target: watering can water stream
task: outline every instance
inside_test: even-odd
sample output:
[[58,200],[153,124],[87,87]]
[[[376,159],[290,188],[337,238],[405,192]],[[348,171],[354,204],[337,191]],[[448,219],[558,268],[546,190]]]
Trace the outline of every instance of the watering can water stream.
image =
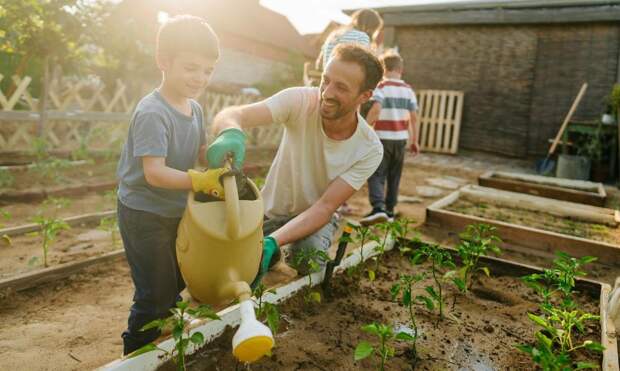
[[256,320],[253,304],[251,300],[252,291],[249,284],[256,277],[261,259],[263,235],[262,231],[263,211],[263,202],[259,190],[251,180],[246,181],[253,195],[251,200],[240,200],[235,175],[222,177],[225,197],[224,201],[201,202],[196,199],[196,193],[190,192],[188,203],[179,227],[176,245],[178,265],[190,293],[199,302],[215,306],[227,305],[236,299],[240,302],[241,324],[233,339],[233,354],[242,362],[254,362],[270,351],[274,344],[273,336],[269,328]]

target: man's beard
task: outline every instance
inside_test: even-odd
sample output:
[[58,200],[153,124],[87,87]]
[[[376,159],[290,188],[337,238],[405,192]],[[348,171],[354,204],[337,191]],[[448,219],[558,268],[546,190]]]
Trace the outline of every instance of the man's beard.
[[[327,119],[333,120],[334,119],[338,119],[346,115],[348,112],[338,101],[334,100],[329,100],[321,99],[320,104],[320,114],[322,118]],[[328,108],[326,105],[326,103],[333,103]],[[324,111],[325,108],[327,112]]]

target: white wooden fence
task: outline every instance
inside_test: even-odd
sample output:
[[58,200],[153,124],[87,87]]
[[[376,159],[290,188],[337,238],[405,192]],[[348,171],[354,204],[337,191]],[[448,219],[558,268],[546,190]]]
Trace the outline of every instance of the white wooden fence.
[[[143,94],[130,94],[125,84],[118,79],[113,89],[107,89],[103,83],[92,80],[76,80],[52,81],[50,85],[46,114],[47,118],[41,134],[49,145],[49,149],[70,151],[84,146],[90,150],[118,150],[127,136],[128,124],[133,110],[138,100]],[[33,98],[29,90],[31,77],[12,76],[15,88],[11,94],[0,91],[0,152],[31,151],[33,140],[38,137],[37,128],[40,112],[39,99]],[[204,121],[208,128],[217,112],[228,106],[244,104],[256,101],[257,97],[239,94],[235,95],[207,92],[199,99],[205,113]],[[281,131],[279,125],[251,130],[248,145],[265,148],[276,147],[280,141]],[[0,74],[0,81],[5,77]]]
[[456,154],[458,149],[462,111],[463,107],[464,93],[460,91],[436,90],[419,90],[417,96],[419,104],[417,134],[422,151],[426,151],[442,153]]

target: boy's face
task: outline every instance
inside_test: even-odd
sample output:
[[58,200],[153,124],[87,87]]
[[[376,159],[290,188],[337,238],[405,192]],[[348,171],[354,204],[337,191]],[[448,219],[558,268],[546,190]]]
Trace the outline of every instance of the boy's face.
[[178,94],[186,98],[197,98],[203,91],[207,85],[211,76],[217,60],[192,52],[181,52],[173,57],[163,56],[158,57],[158,63],[159,67],[164,73],[166,83]]
[[344,61],[334,58],[332,58],[325,68],[322,77],[320,87],[321,100],[320,101],[320,113],[322,118],[331,120],[340,118],[345,116],[351,112],[357,110],[360,104],[365,103],[372,95],[372,90],[360,91],[365,77],[362,67],[356,63]]

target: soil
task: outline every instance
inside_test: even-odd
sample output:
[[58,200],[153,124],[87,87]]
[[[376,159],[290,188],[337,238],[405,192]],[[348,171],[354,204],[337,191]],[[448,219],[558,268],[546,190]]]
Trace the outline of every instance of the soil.
[[552,215],[547,213],[527,210],[492,204],[482,203],[477,203],[464,199],[460,199],[445,207],[446,210],[453,211],[464,214],[526,226],[563,234],[578,237],[620,245],[620,230],[617,228],[612,228],[601,224],[585,222],[561,218]]
[[[395,357],[387,362],[387,369],[396,370],[493,370],[531,370],[533,367],[527,355],[515,349],[515,344],[533,343],[533,334],[537,329],[527,317],[526,312],[536,313],[538,306],[535,294],[516,277],[499,275],[492,278],[485,278],[475,283],[472,290],[465,296],[460,295],[453,286],[446,284],[446,318],[438,323],[438,315],[419,306],[415,309],[420,337],[418,344],[419,361],[412,359],[407,343],[392,342],[396,349]],[[430,271],[430,265],[413,266],[395,250],[384,256],[381,272],[374,283],[364,278],[359,281],[345,275],[334,277],[334,298],[319,304],[307,304],[299,294],[279,306],[283,319],[281,332],[276,335],[276,346],[272,356],[249,366],[253,370],[366,370],[375,368],[375,360],[368,359],[354,363],[353,355],[356,344],[363,340],[376,344],[377,340],[362,331],[359,327],[373,322],[387,324],[396,329],[410,326],[407,309],[391,299],[390,288],[398,279],[398,274],[413,274]],[[243,369],[231,354],[231,339],[234,332],[230,330],[194,355],[189,362],[191,370],[232,370]],[[592,313],[598,313],[597,298],[580,294],[580,308]],[[590,339],[600,341],[600,328],[597,321],[592,321],[580,341]],[[433,283],[430,278],[416,285],[415,295],[424,294],[424,287]],[[584,353],[577,356],[601,363],[601,355]],[[456,305],[452,306],[455,297]]]

